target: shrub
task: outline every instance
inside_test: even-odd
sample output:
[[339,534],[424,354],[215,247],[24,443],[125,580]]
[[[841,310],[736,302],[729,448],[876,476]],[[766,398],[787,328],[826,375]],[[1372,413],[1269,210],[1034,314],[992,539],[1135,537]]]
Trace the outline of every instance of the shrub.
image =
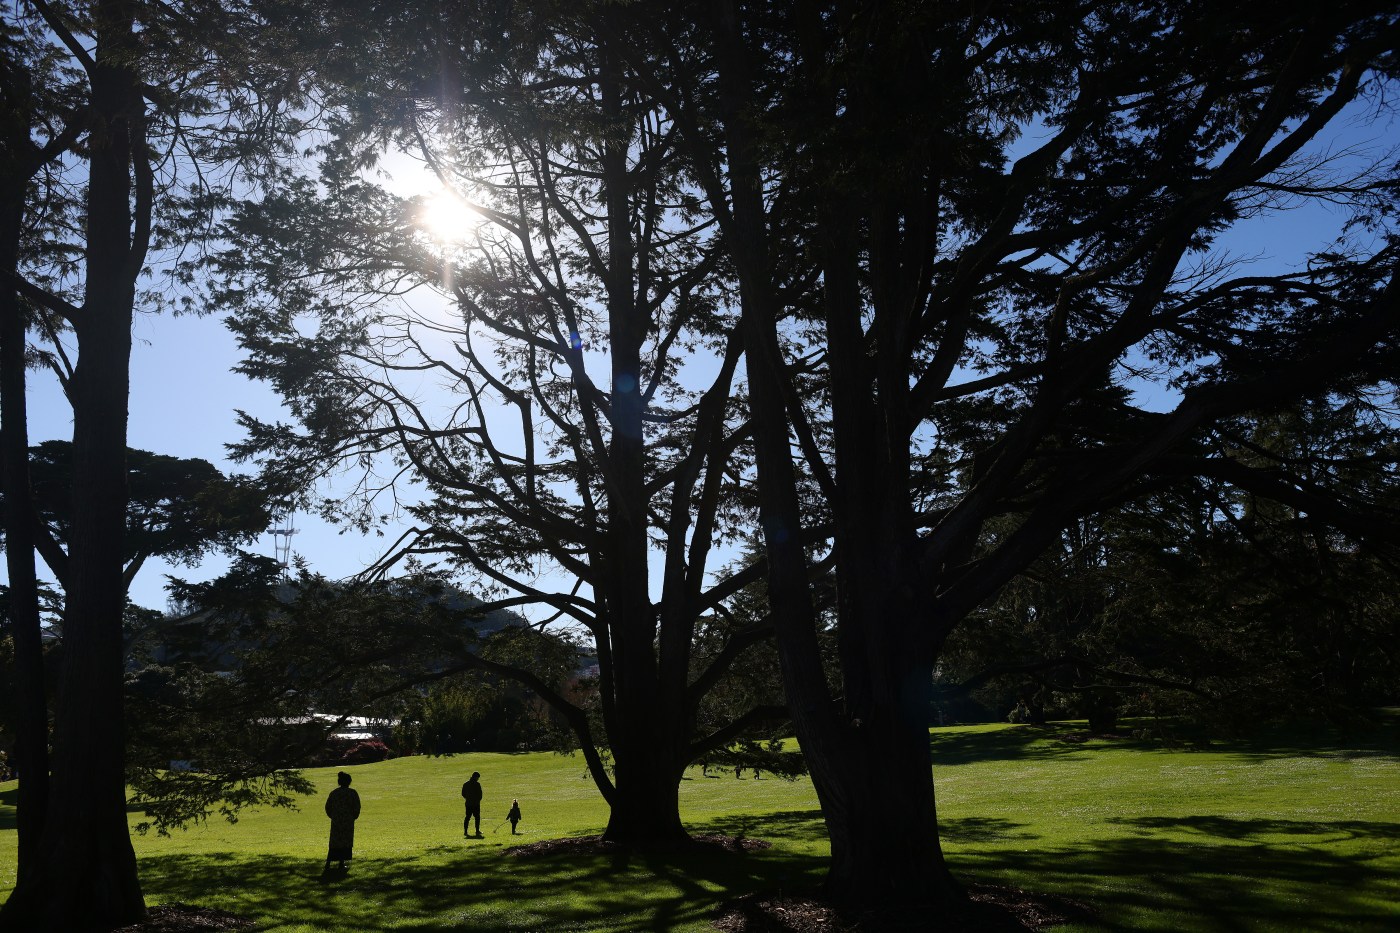
[[354,744],[344,752],[340,759],[342,764],[358,764],[378,762],[393,757],[390,749],[380,739],[371,739]]

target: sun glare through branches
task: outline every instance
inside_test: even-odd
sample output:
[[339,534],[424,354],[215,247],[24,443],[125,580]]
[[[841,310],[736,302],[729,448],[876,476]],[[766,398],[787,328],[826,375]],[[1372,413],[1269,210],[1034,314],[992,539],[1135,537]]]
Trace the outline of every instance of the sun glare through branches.
[[437,241],[444,244],[462,243],[472,238],[483,217],[465,201],[450,191],[445,190],[422,197],[418,215],[419,224]]

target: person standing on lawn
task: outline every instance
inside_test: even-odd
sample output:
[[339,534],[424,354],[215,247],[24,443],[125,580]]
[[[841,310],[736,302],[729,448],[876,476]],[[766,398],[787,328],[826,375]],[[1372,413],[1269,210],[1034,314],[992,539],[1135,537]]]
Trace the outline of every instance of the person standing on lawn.
[[483,793],[481,784],[479,782],[479,772],[473,772],[469,780],[462,785],[461,794],[465,803],[464,837],[472,836],[469,826],[473,818],[475,818],[476,830],[476,838],[482,838],[480,825],[481,805]]
[[511,831],[512,835],[517,834],[516,827],[521,818],[521,814],[518,799],[512,800],[512,805],[508,813],[507,818],[512,827]]
[[338,787],[328,795],[325,804],[325,811],[331,822],[328,852],[324,870],[329,870],[332,861],[337,861],[341,869],[346,869],[346,862],[352,858],[355,822],[360,814],[361,806],[358,794],[350,786],[352,780],[349,774],[342,771],[337,774]]

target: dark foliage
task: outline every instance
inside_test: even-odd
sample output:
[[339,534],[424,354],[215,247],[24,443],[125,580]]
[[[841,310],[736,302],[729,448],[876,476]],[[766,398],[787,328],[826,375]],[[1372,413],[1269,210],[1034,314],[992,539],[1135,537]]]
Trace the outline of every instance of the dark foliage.
[[[574,645],[480,613],[471,600],[430,574],[375,581],[333,582],[304,571],[289,580],[276,560],[242,553],[227,574],[206,583],[172,582],[172,595],[188,614],[159,620],[135,639],[135,658],[145,662],[128,676],[130,755],[129,779],[135,798],[151,819],[142,826],[162,833],[217,813],[232,821],[244,806],[295,806],[296,796],[315,789],[296,768],[326,761],[328,739],[352,714],[397,722],[423,703],[422,689],[451,680],[476,687],[504,660],[532,673],[545,688],[562,683],[578,664]],[[382,760],[390,749],[377,739],[331,753],[336,762]]]

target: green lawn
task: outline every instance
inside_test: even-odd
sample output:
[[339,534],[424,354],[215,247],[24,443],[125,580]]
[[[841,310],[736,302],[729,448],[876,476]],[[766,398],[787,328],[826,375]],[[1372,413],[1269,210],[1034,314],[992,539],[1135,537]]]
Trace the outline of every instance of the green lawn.
[[[960,876],[1086,900],[1101,913],[1103,925],[1060,930],[1400,930],[1400,716],[1386,728],[1344,743],[1319,732],[1283,731],[1270,740],[1217,745],[1206,751],[1170,750],[1131,740],[1078,742],[1077,725],[952,727],[933,731],[945,850]],[[577,757],[484,754],[442,759],[413,758],[351,768],[364,808],[357,830],[356,860],[346,879],[325,883],[319,880],[327,827],[318,796],[298,811],[251,812],[233,826],[217,821],[168,838],[136,837],[148,903],[194,902],[254,916],[269,931],[353,930],[606,931],[707,930],[710,910],[728,896],[753,890],[802,887],[821,877],[826,846],[811,784],[690,774],[682,788],[682,807],[690,828],[771,839],[773,849],[742,855],[510,858],[508,825],[493,833],[515,796],[521,799],[523,842],[600,831],[606,811]],[[462,840],[459,786],[473,769],[482,772],[486,839]],[[0,784],[0,897],[14,881],[14,784]],[[333,769],[310,772],[324,792],[334,786]]]

